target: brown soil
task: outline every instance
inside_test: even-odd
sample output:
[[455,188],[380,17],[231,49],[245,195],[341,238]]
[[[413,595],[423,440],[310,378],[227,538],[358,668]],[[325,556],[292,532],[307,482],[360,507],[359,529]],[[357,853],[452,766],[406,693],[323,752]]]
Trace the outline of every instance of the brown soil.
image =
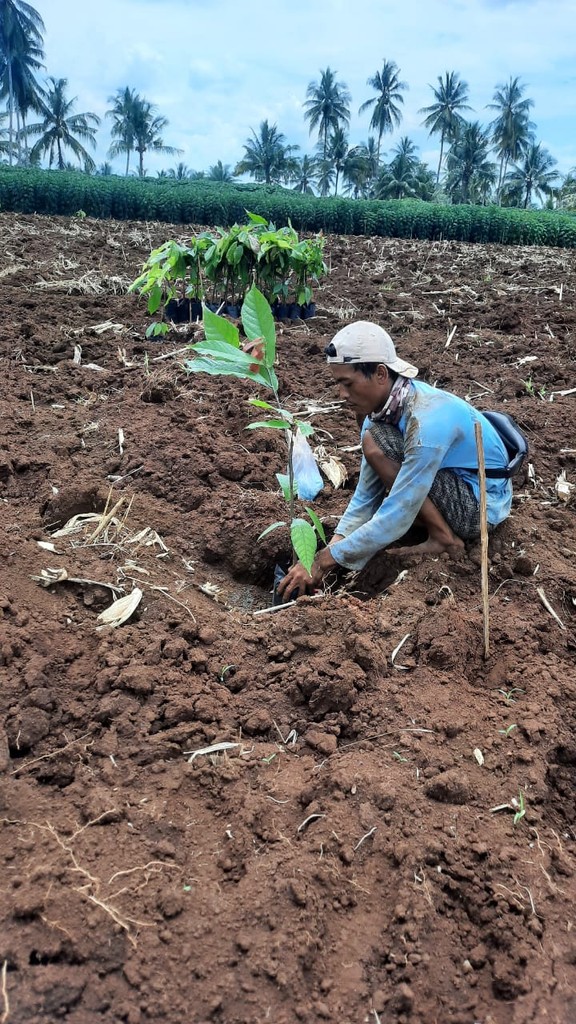
[[[142,341],[147,320],[142,302],[124,292],[151,247],[169,235],[170,227],[2,215],[3,328],[0,672],[6,739],[0,749],[2,838],[0,1019],[11,1024],[65,1021],[69,1024],[238,1024],[316,1022],[410,1024],[565,1024],[576,1019],[575,839],[576,719],[576,505],[558,500],[554,485],[561,469],[576,478],[575,396],[556,393],[576,386],[575,256],[567,251],[329,237],[330,276],[318,294],[318,318],[280,327],[278,343],[283,396],[329,404],[336,398],[320,353],[333,332],[348,318],[374,318],[389,328],[425,378],[489,408],[506,405],[529,435],[534,476],[517,486],[512,517],[490,538],[491,656],[484,662],[478,546],[457,562],[444,557],[407,563],[385,553],[353,580],[339,579],[330,594],[260,618],[252,610],[269,604],[273,564],[289,553],[282,530],[257,543],[262,528],[285,514],[274,476],[284,463],[282,438],[248,430],[250,387],[235,381],[186,376],[176,357],[157,360],[187,342],[186,327],[161,346]],[[112,600],[109,589],[80,581],[43,588],[31,578],[49,567],[66,569],[70,577],[144,590],[135,618],[116,630],[98,629],[97,615]],[[51,540],[51,534],[77,513],[103,510],[110,490],[124,523],[91,540],[91,531]],[[358,443],[353,415],[338,407],[313,418],[331,452]],[[330,527],[351,495],[327,485],[314,507]],[[184,752],[223,742],[236,746],[189,760]],[[149,526],[167,547],[130,540]],[[355,485],[359,453],[340,450]],[[515,822],[513,800],[523,799],[526,813]],[[542,604],[539,587],[564,626]]]

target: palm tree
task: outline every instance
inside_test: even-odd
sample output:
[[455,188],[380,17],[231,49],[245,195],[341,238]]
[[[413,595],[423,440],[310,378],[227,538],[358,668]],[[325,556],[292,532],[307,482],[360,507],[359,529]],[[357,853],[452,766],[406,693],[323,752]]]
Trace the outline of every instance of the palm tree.
[[419,160],[414,173],[414,179],[415,197],[425,201],[431,202],[437,199],[437,188],[435,174],[425,162]]
[[126,163],[125,176],[129,174],[130,157],[135,147],[135,111],[142,100],[135,90],[126,87],[117,90],[116,94],[108,99],[109,103],[113,104],[112,108],[106,112],[105,116],[113,119],[111,134],[113,141],[109,149],[108,156],[113,159],[122,154],[126,154]]
[[0,61],[2,65],[2,81],[3,95],[8,97],[9,129],[9,164],[13,163],[14,113],[16,106],[15,86],[18,82],[20,90],[20,99],[24,104],[24,113],[32,106],[32,102],[27,102],[31,97],[31,92],[27,92],[24,87],[25,82],[29,84],[29,77],[34,70],[40,70],[43,53],[43,32],[45,28],[42,17],[31,5],[21,0],[0,0]]
[[304,104],[305,110],[304,117],[309,123],[309,133],[318,128],[318,140],[322,142],[322,159],[326,161],[327,155],[329,133],[341,127],[348,127],[350,122],[350,113],[349,104],[351,99],[346,83],[336,81],[336,73],[328,67],[321,73],[320,83],[310,82],[307,88],[307,99]]
[[572,210],[576,209],[576,168],[572,168],[565,177],[561,186],[558,192],[558,207],[567,210]]
[[376,188],[376,197],[400,199],[410,197],[416,197],[419,192],[419,185],[418,174],[420,170],[420,162],[416,154],[417,146],[407,137],[403,137],[394,151],[395,155],[390,164],[384,168],[378,180]]
[[334,195],[337,195],[340,175],[344,167],[348,152],[348,139],[345,131],[341,128],[337,128],[332,131],[329,141],[327,155],[326,159],[332,164],[335,174],[335,180]]
[[401,123],[402,115],[399,105],[404,103],[403,91],[408,89],[407,83],[400,81],[399,76],[400,70],[395,62],[384,60],[382,70],[377,72],[367,80],[367,84],[375,90],[377,95],[363,103],[359,109],[360,114],[373,107],[372,115],[369,127],[378,132],[377,152],[379,161],[382,134],[393,131],[394,126],[398,127]]
[[[26,38],[16,57],[10,65],[0,57],[0,99],[9,98],[10,88],[10,78],[9,74],[10,66],[12,71],[11,78],[14,111],[16,116],[17,163],[27,162],[28,152],[26,132],[26,121],[28,113],[31,109],[37,113],[41,113],[41,99],[44,94],[43,90],[36,80],[35,73],[43,67],[42,61],[43,53],[41,48]],[[24,141],[25,157],[23,162],[21,153],[21,145]]]
[[511,190],[518,189],[524,197],[523,207],[527,208],[530,202],[533,191],[540,201],[552,192],[552,184],[560,175],[553,169],[557,162],[546,149],[539,144],[532,143],[526,151],[521,164],[513,164],[512,169],[505,180],[507,185]]
[[294,170],[290,180],[294,191],[303,194],[314,195],[314,186],[317,185],[319,166],[318,160],[305,154],[303,157],[296,160]]
[[185,163],[179,162],[175,168],[170,168],[167,172],[167,177],[178,180],[185,180],[189,179],[192,172]]
[[367,143],[363,143],[351,148],[348,152],[343,169],[344,192],[356,198],[365,198],[369,195],[372,186],[378,175],[379,163],[375,138],[370,136]]
[[455,202],[473,202],[473,192],[483,181],[495,180],[494,165],[488,160],[489,138],[478,121],[462,125],[454,140],[447,157],[448,173],[447,189]]
[[10,150],[9,135],[9,128],[3,124],[9,116],[8,111],[0,112],[0,155],[9,155]]
[[40,136],[31,151],[30,158],[33,162],[37,157],[48,154],[50,168],[55,162],[59,169],[65,169],[64,150],[69,148],[79,161],[84,163],[84,170],[93,171],[95,167],[94,161],[82,144],[84,141],[95,147],[95,131],[101,120],[96,114],[89,112],[79,114],[72,111],[78,98],[67,100],[66,93],[68,83],[67,79],[49,77],[47,90],[41,103],[43,118],[42,122],[28,126],[27,133],[32,136]]
[[328,159],[319,159],[317,182],[319,194],[323,197],[329,196],[335,177],[335,170],[332,161]]
[[253,139],[248,139],[244,145],[245,155],[238,163],[234,171],[235,176],[247,173],[256,180],[268,184],[279,181],[290,176],[294,169],[294,159],[291,155],[300,147],[286,144],[284,134],[279,132],[276,124],[270,125],[267,120],[261,122],[258,135],[251,129]]
[[149,151],[170,155],[180,155],[182,150],[164,144],[161,134],[168,125],[168,119],[160,115],[155,114],[156,106],[142,98],[138,97],[133,110],[134,148],[138,154],[139,160],[138,177],[145,177],[144,164],[144,154]]
[[497,111],[498,115],[489,125],[492,141],[500,159],[500,165],[498,185],[498,197],[500,194],[501,186],[506,173],[509,162],[517,163],[526,152],[533,138],[534,125],[529,119],[530,109],[533,105],[533,100],[523,97],[526,86],[520,84],[520,79],[511,77],[507,85],[497,85],[492,102],[487,108]]
[[231,182],[233,176],[231,170],[230,165],[226,164],[224,165],[221,160],[218,160],[216,164],[210,167],[207,176],[209,180],[221,182]]
[[457,72],[446,72],[444,78],[438,75],[438,89],[431,86],[436,102],[430,106],[420,109],[419,113],[427,114],[423,124],[428,130],[430,135],[435,134],[440,134],[441,141],[439,162],[436,177],[436,184],[439,180],[442,166],[444,146],[446,142],[452,142],[459,128],[464,121],[460,111],[473,109],[468,105],[468,86],[466,82],[460,79]]

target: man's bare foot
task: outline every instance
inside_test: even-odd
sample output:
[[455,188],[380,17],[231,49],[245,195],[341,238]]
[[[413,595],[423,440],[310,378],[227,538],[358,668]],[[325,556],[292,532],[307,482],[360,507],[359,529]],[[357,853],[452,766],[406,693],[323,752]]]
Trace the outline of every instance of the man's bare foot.
[[455,536],[450,542],[443,542],[437,539],[429,537],[425,542],[415,545],[392,549],[395,556],[428,555],[436,555],[447,553],[452,557],[457,558],[461,557],[465,550],[464,542],[459,538]]

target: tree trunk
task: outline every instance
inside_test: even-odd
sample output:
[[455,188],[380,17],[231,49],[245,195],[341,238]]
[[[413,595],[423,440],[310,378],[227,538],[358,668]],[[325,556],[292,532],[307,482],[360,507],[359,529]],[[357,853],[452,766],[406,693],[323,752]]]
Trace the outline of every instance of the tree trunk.
[[444,132],[441,133],[441,141],[440,156],[438,165],[436,181],[436,185],[440,184],[439,183],[439,179],[441,170],[443,156],[444,138]]
[[504,160],[505,158],[503,153],[500,164],[499,180],[498,181],[497,192],[498,204],[501,205],[501,190],[503,178]]
[[9,166],[12,166],[13,162],[13,115],[14,103],[13,88],[12,69],[11,56],[10,53],[7,57],[6,63],[8,74],[9,102]]
[[22,125],[24,148],[24,162],[25,166],[28,166],[29,160],[29,153],[27,136],[26,127],[26,112],[24,112],[22,116]]
[[129,170],[130,153],[130,149],[128,148],[127,147],[126,167],[125,176],[128,176]]
[[16,111],[17,143],[17,165],[21,166],[22,162],[21,155],[21,130],[20,115],[18,109]]

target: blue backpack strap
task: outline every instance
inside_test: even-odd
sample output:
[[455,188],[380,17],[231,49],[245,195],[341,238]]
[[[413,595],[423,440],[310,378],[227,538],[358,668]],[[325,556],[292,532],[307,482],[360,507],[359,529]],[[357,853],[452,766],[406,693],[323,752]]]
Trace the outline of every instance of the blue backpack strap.
[[[480,413],[489,421],[500,437],[506,449],[509,460],[506,467],[498,468],[486,468],[485,473],[486,478],[495,479],[509,479],[519,471],[525,458],[528,454],[528,441],[512,417],[507,413],[487,411]],[[460,467],[467,472],[478,473],[478,466],[472,468],[468,467]]]
[[489,411],[483,411],[482,415],[490,422],[499,435],[509,455],[508,465],[504,470],[492,469],[486,469],[486,477],[493,478],[510,478],[518,472],[525,458],[528,454],[528,441],[512,417],[506,413]]

